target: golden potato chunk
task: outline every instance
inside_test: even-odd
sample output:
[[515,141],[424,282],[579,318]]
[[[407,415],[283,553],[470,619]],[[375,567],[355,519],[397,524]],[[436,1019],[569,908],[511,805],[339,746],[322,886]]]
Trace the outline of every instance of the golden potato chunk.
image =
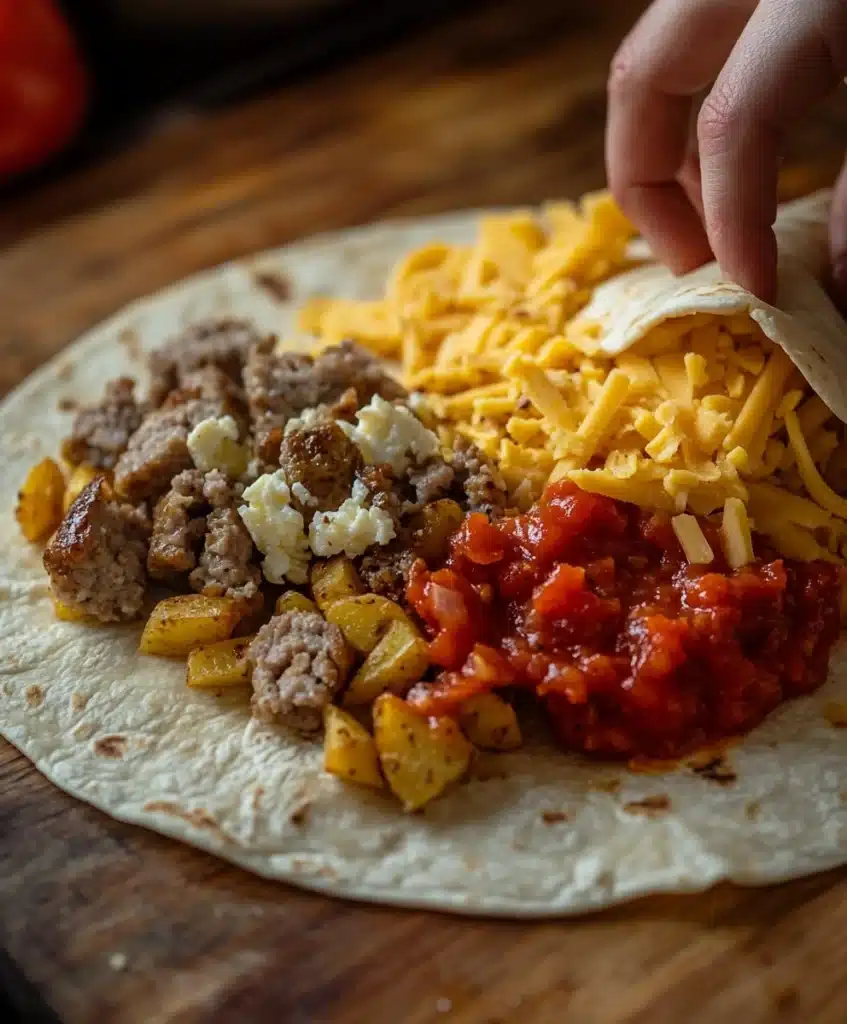
[[450,538],[461,525],[464,519],[464,513],[460,505],[451,499],[439,499],[424,507],[413,522],[414,551],[427,562],[434,562],[444,558],[448,552]]
[[53,598],[54,611],[56,618],[62,621],[75,622],[87,624],[95,624],[97,620],[78,607],[60,600],[57,598]]
[[352,716],[333,705],[327,705],[324,715],[325,734],[324,749],[324,770],[346,781],[365,785],[375,788],[384,788],[384,780],[380,771],[378,754],[374,740],[364,727]]
[[186,682],[189,687],[200,689],[215,689],[250,684],[251,665],[247,657],[247,651],[254,637],[247,636],[227,640],[194,649],[189,652],[186,670]]
[[342,599],[364,594],[365,589],[352,562],[346,556],[340,555],[325,561],[315,563],[312,567],[310,581],[314,598],[321,612],[325,614],[331,605]]
[[185,656],[193,649],[228,639],[236,625],[247,609],[244,603],[229,598],[198,595],[183,595],[162,600],[154,608],[144,628],[139,646],[140,652],[144,654],[177,657]]
[[63,505],[63,511],[67,512],[70,507],[82,491],[98,476],[108,476],[104,472],[89,464],[83,463],[73,469],[64,490]]
[[462,776],[468,767],[474,749],[451,718],[425,718],[394,694],[384,693],[374,703],[374,735],[383,773],[389,786],[402,802],[407,812],[419,809],[441,793],[449,784]]
[[344,705],[351,706],[371,703],[385,690],[403,695],[413,683],[419,680],[429,665],[428,645],[415,626],[407,620],[396,620],[389,624],[387,631],[368,655],[353,678],[344,697]]
[[18,502],[15,512],[15,516],[25,538],[33,543],[48,538],[58,527],[63,517],[63,498],[65,487],[64,477],[57,463],[49,457],[42,460],[30,469],[18,494]]
[[385,597],[374,594],[364,594],[359,596],[345,598],[334,603],[324,611],[326,619],[340,628],[350,646],[360,653],[367,654],[371,652],[386,632],[393,621],[402,621],[412,626],[411,621],[406,613],[399,605]]
[[318,608],[314,601],[299,592],[291,590],[284,593],[277,599],[275,606],[275,614],[278,615],[286,612],[293,611],[318,612]]
[[475,746],[485,749],[496,750],[510,750],[519,747],[523,743],[516,712],[512,706],[495,693],[489,692],[476,695],[463,703],[458,714],[458,720],[463,731]]

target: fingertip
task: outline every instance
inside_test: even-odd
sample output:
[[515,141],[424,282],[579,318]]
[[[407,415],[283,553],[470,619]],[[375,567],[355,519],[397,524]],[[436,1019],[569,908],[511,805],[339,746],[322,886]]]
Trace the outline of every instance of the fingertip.
[[751,226],[736,233],[733,248],[727,251],[725,246],[716,243],[715,247],[722,274],[727,278],[765,302],[772,304],[776,302],[778,286],[778,260],[776,239],[772,228],[760,229]]

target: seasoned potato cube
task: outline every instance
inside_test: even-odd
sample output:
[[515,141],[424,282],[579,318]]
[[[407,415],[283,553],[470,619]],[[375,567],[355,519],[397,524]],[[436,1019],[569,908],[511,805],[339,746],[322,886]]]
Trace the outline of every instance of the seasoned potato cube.
[[178,657],[187,655],[191,650],[229,638],[234,628],[247,609],[245,604],[230,598],[195,595],[183,595],[162,600],[154,608],[144,628],[139,646],[140,652],[145,654]]
[[73,469],[64,491],[63,504],[63,512],[67,511],[85,487],[98,476],[107,476],[101,471],[87,463],[83,463]]
[[87,624],[94,624],[98,621],[92,616],[90,616],[78,607],[55,598],[53,599],[54,611],[56,618],[62,621],[75,622]]
[[353,678],[344,698],[345,705],[350,706],[371,703],[381,693],[387,690],[403,695],[411,684],[419,680],[429,665],[428,645],[415,626],[407,620],[397,620],[390,623],[386,632],[369,654]]
[[376,788],[384,788],[384,781],[380,771],[377,749],[373,739],[364,727],[352,716],[332,704],[325,708],[324,770],[346,781],[358,783]]
[[413,544],[416,553],[426,561],[431,562],[442,559],[447,555],[450,538],[463,522],[464,514],[460,505],[451,499],[440,499],[423,508],[413,522],[414,536]]
[[201,689],[215,689],[250,684],[251,666],[247,656],[247,651],[254,637],[248,636],[223,641],[194,649],[189,652],[186,671],[186,682],[189,687]]
[[385,633],[393,621],[402,621],[412,625],[411,621],[405,611],[396,603],[382,596],[373,594],[365,594],[355,597],[349,597],[334,603],[324,612],[326,619],[340,628],[351,647],[364,655],[371,652]]
[[384,692],[374,703],[374,735],[382,769],[389,786],[403,803],[406,810],[413,811],[423,806],[439,794],[452,782],[464,774],[470,762],[473,748],[461,732],[456,722],[448,718],[429,718],[422,716],[396,695]]
[[354,566],[347,557],[341,555],[322,562],[316,562],[312,567],[310,580],[314,599],[322,613],[326,614],[330,606],[340,600],[358,595],[364,594],[365,590]]
[[46,539],[58,528],[63,516],[62,502],[65,486],[64,478],[57,463],[52,458],[45,458],[31,468],[18,494],[18,503],[14,514],[25,538],[33,542]]
[[489,692],[476,695],[464,702],[459,710],[458,719],[463,731],[475,746],[493,750],[510,750],[519,747],[523,741],[516,713],[513,707],[495,693]]
[[275,613],[277,615],[292,611],[318,612],[318,608],[314,601],[302,594],[296,591],[287,591],[278,598],[275,605]]

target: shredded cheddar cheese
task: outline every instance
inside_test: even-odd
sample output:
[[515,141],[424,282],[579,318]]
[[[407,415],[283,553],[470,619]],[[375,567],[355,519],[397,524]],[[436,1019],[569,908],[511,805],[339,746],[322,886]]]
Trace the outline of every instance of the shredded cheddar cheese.
[[692,564],[710,564],[714,559],[714,553],[697,520],[694,516],[687,514],[681,514],[673,517],[671,521],[674,532],[682,548],[688,562]]
[[626,252],[633,230],[606,193],[586,197],[580,206],[555,202],[538,216],[526,211],[482,217],[476,242],[465,247],[433,243],[407,255],[392,272],[384,298],[373,302],[315,299],[302,311],[301,324],[324,344],[348,337],[399,363],[404,381],[437,420],[432,425],[443,448],[464,437],[497,463],[518,506],[526,508],[551,480],[569,479],[585,490],[672,514],[678,537],[703,559],[705,550],[691,530],[692,515],[714,516],[728,564],[738,568],[751,559],[753,531],[764,533],[785,557],[834,559],[847,551],[847,500],[836,492],[847,480],[846,432],[780,347],[745,313],[722,316],[702,313],[666,319],[615,357],[601,351],[603,325],[577,317],[598,284],[631,265]]

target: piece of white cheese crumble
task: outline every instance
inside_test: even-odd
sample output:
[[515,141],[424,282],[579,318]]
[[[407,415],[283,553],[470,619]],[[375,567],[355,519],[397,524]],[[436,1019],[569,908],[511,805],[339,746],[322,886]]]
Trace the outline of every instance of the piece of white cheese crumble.
[[312,428],[325,421],[327,417],[324,409],[318,407],[313,408],[305,408],[295,417],[290,418],[285,424],[284,431],[284,435],[287,436],[296,430],[300,430]]
[[406,405],[395,405],[375,394],[370,403],[357,412],[357,425],[338,419],[337,424],[358,447],[367,465],[389,464],[395,474],[399,475],[408,467],[410,460],[421,463],[439,452],[439,440],[432,430],[428,430]]
[[258,549],[264,554],[263,573],[271,583],[281,583],[286,579],[298,584],[307,582],[310,553],[303,515],[290,505],[292,496],[283,469],[261,476],[244,491],[243,497],[246,504],[239,508],[239,514]]
[[378,507],[364,507],[369,492],[359,480],[353,486],[351,497],[345,500],[337,511],[317,513],[310,524],[309,541],[312,551],[320,558],[343,553],[349,557],[356,557],[362,554],[371,546],[388,544],[395,536],[395,525],[390,515]]
[[239,443],[239,426],[231,415],[221,417],[209,417],[199,422],[187,436],[187,446],[195,466],[204,473],[217,468],[237,480],[246,471],[248,460],[247,449]]

